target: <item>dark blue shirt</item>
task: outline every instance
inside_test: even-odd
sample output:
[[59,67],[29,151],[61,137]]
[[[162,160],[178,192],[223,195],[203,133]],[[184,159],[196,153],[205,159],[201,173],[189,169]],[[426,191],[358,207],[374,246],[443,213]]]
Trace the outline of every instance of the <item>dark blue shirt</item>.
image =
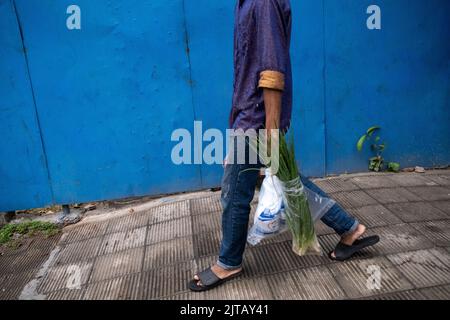
[[292,105],[292,77],[290,57],[291,21],[291,8],[289,0],[238,0],[235,11],[234,56],[234,89],[231,114],[230,115],[230,127],[237,129],[262,129],[265,125],[265,110],[263,96],[263,88],[259,87],[261,72],[268,70],[278,72],[284,75],[284,86],[282,98],[282,107],[280,129],[287,129],[290,124]]

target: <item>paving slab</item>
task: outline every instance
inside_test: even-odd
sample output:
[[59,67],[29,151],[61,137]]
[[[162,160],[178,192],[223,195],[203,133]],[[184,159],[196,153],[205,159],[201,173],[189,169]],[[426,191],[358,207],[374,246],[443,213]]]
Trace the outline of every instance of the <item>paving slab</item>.
[[[198,299],[202,300],[269,299],[413,299],[449,299],[450,275],[450,205],[448,181],[450,170],[417,174],[404,173],[394,174],[358,174],[317,180],[318,184],[354,216],[368,227],[367,235],[379,234],[382,240],[376,246],[363,250],[345,263],[331,261],[326,255],[341,239],[335,232],[321,222],[317,222],[316,230],[324,255],[299,257],[292,252],[292,240],[289,232],[265,240],[256,246],[247,246],[244,256],[242,276],[214,290],[204,293],[191,293],[186,286],[195,272],[203,270],[216,262],[221,239],[221,220],[220,193],[204,193],[158,199],[156,204],[149,203],[141,210],[121,210],[117,218],[111,211],[102,216],[84,220],[78,225],[65,228],[61,237],[54,239],[52,243],[37,239],[34,245],[28,244],[13,251],[0,249],[0,299],[18,299],[25,287],[35,282],[35,296],[53,300],[82,299]],[[257,192],[251,206],[250,226],[257,204]],[[379,288],[376,279],[379,272],[381,279]]]
[[389,225],[402,223],[402,220],[401,220],[383,205],[370,205],[372,206],[367,206],[354,209],[350,209],[349,212],[357,218],[360,222],[368,227],[373,227]]
[[315,266],[326,264],[332,262],[324,255],[309,255],[301,257],[296,255],[292,250],[292,241],[286,241],[284,242],[257,246],[246,252],[245,260],[247,264],[245,271],[249,276],[268,274]]
[[80,287],[82,288],[65,289],[51,292],[46,295],[46,299],[49,300],[70,300],[68,301],[75,300],[80,300],[83,298],[85,291],[85,287]]
[[[90,276],[93,265],[93,260],[89,260],[79,263],[62,265],[50,268],[43,280],[38,287],[38,292],[44,294],[56,291],[85,285],[88,281]],[[73,282],[77,280],[77,283]]]
[[448,175],[428,175],[427,178],[428,179],[439,185],[444,186],[450,186],[450,175],[446,174]]
[[408,188],[408,190],[415,194],[420,198],[427,201],[429,201],[450,200],[450,188],[448,187],[435,186],[432,186],[428,187],[412,187]]
[[427,298],[423,293],[418,290],[405,290],[407,291],[403,291],[392,293],[379,295],[377,296],[369,297],[368,300],[379,300],[384,301],[384,300],[388,301],[399,300],[427,300]]
[[427,221],[443,219],[448,218],[448,216],[440,210],[435,208],[432,204],[425,202],[414,202],[412,203],[405,203],[387,204],[386,207],[403,221],[406,222],[410,222]]
[[145,245],[145,238],[147,230],[146,226],[138,228],[129,230],[115,233],[107,235],[104,237],[98,253],[99,255],[103,255],[107,254],[114,253],[128,249],[139,247]]
[[192,279],[192,277],[196,271],[195,264],[195,260],[184,262],[174,265],[151,270],[142,274],[141,286],[142,290],[142,298],[146,300],[161,298],[172,296],[188,291],[187,286],[188,281]]
[[[429,248],[434,247],[434,244],[424,235],[413,227],[406,224],[399,224],[401,225],[396,225],[372,228],[367,230],[367,236],[376,234],[380,236],[380,242],[374,246],[363,250],[356,256],[359,258],[368,258],[393,253]],[[322,236],[319,238],[323,247],[326,252],[332,251],[339,240],[338,236],[334,234],[330,235]]]
[[14,300],[18,298],[22,291],[23,287],[31,280],[38,270],[36,269],[32,269],[23,272],[19,272],[7,274],[2,274],[0,277],[0,300]]
[[360,207],[377,204],[376,200],[363,191],[352,191],[348,192],[340,192],[332,194],[332,198],[338,202],[342,206],[347,209],[352,208]]
[[138,228],[144,227],[148,225],[149,218],[149,214],[145,213],[132,213],[120,218],[112,219],[108,222],[108,227],[106,231],[106,234],[116,233],[131,230]]
[[360,189],[357,185],[350,181],[350,179],[340,178],[329,178],[327,179],[318,179],[314,180],[314,183],[318,185],[321,189],[327,193],[332,193],[348,191],[355,191]]
[[209,232],[205,232],[193,235],[193,239],[194,243],[193,247],[195,252],[195,256],[198,257],[209,256],[218,253],[222,236],[220,228]]
[[429,288],[421,289],[420,292],[429,300],[450,300],[450,285],[447,285],[443,286],[438,286]]
[[179,238],[146,246],[145,251],[144,263],[143,267],[143,271],[148,271],[148,270],[171,265],[194,259],[194,252],[193,239],[191,235],[187,237]]
[[134,274],[125,276],[112,279],[105,281],[94,283],[88,285],[83,296],[83,300],[139,300],[141,297],[140,282],[141,274]]
[[190,208],[191,212],[193,215],[209,213],[214,212],[219,212],[223,209],[222,208],[220,200],[220,192],[216,195],[204,198],[195,199],[191,199],[190,202]]
[[384,204],[397,203],[422,200],[413,193],[409,191],[405,188],[401,188],[391,189],[384,188],[382,189],[375,189],[366,192],[370,192],[370,196],[377,200],[379,203]]
[[[413,289],[412,285],[395,267],[389,260],[384,257],[377,257],[372,259],[348,261],[349,262],[331,264],[329,267],[333,275],[348,297],[353,298],[358,298],[411,289]],[[379,274],[379,283],[375,280]]]
[[350,180],[352,182],[358,186],[362,189],[384,188],[392,188],[397,187],[399,186],[397,182],[391,179],[388,178],[391,177],[387,175],[384,175],[380,176],[361,176],[355,177]]
[[149,217],[149,225],[165,222],[190,216],[190,205],[189,200],[185,200],[166,204],[152,208],[147,213]]
[[183,218],[177,219],[155,224],[150,225],[148,230],[146,242],[147,245],[155,243],[184,237],[192,235],[193,229],[192,231],[191,217],[185,217]]
[[193,229],[193,233],[196,234],[205,232],[209,232],[217,230],[221,228],[222,214],[222,212],[217,211],[219,212],[213,212],[204,214],[194,215],[192,217]]
[[272,291],[267,282],[267,279],[263,277],[247,279],[238,279],[232,280],[213,290],[202,293],[186,292],[173,296],[165,297],[164,300],[227,300],[231,301],[238,300],[272,300],[273,298]]
[[272,288],[273,294],[275,299],[288,300],[328,300],[345,299],[346,295],[334,278],[330,270],[325,266],[316,267],[275,274],[268,277],[269,286]]
[[142,268],[144,248],[142,247],[119,252],[112,254],[101,256],[97,258],[93,267],[92,275],[89,282],[95,282],[109,279],[134,273],[140,272]]
[[391,175],[386,178],[394,182],[399,186],[403,187],[426,186],[430,186],[437,185],[437,184],[431,176],[417,173],[411,173],[407,174]]
[[417,230],[424,235],[437,246],[450,246],[450,220],[441,220],[439,221],[432,221],[422,222],[411,224]]
[[91,223],[83,224],[79,226],[74,226],[67,230],[61,239],[61,243],[69,243],[97,237],[102,236],[105,234],[108,227],[108,223],[100,222],[95,223]]
[[98,238],[93,238],[76,242],[72,242],[61,246],[61,250],[58,256],[55,265],[61,265],[80,262],[92,259],[98,255],[100,247],[102,243],[103,237],[96,237]]
[[389,255],[388,258],[415,287],[428,287],[443,284],[450,284],[450,254],[444,250],[436,249],[431,249],[427,250],[422,250],[411,252],[404,252],[393,255]]
[[433,200],[432,205],[448,215],[450,218],[450,201],[434,201]]

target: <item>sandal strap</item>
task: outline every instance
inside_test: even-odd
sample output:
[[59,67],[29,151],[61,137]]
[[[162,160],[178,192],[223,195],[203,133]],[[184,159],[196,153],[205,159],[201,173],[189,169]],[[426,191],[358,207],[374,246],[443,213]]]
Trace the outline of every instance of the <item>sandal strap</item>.
[[221,279],[213,272],[211,268],[209,268],[203,271],[198,274],[198,278],[200,279],[202,285],[206,286],[210,286],[220,281]]

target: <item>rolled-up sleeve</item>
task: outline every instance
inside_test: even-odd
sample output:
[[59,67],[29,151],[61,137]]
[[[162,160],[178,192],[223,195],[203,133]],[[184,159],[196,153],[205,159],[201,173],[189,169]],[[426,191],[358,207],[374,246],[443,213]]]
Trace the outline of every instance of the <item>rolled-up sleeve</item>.
[[259,68],[259,80],[258,87],[263,88],[267,88],[284,91],[285,83],[285,76],[287,67],[289,46],[283,22],[283,11],[278,0],[261,0],[256,2],[256,6],[255,11],[257,28],[256,37],[257,56]]

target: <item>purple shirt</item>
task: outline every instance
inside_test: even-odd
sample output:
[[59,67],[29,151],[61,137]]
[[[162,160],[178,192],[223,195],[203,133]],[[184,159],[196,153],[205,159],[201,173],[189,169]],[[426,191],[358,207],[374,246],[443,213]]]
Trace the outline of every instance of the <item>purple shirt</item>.
[[260,72],[268,70],[282,72],[285,78],[285,87],[282,98],[282,107],[280,129],[287,130],[290,124],[292,105],[292,77],[290,57],[291,19],[291,8],[289,0],[238,0],[235,13],[234,54],[234,89],[232,107],[230,118],[230,127],[234,129],[262,129],[265,125],[265,111],[263,95],[263,89],[258,87]]

